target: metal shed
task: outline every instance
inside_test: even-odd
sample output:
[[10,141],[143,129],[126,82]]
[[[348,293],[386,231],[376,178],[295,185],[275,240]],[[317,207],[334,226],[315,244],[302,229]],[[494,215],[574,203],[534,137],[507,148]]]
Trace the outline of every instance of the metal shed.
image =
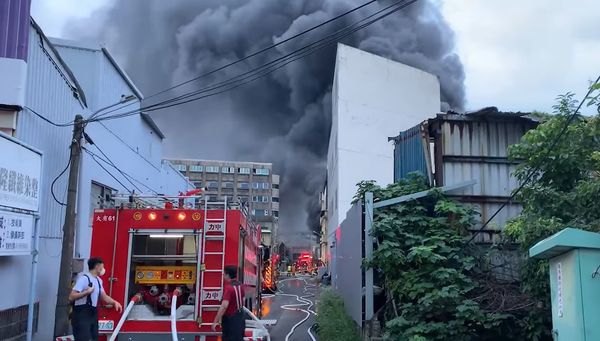
[[[438,187],[451,185],[475,179],[478,184],[452,196],[463,202],[472,204],[481,215],[479,225],[487,220],[509,197],[518,184],[513,174],[519,162],[508,160],[507,150],[510,145],[516,144],[527,131],[536,127],[538,122],[521,113],[509,113],[499,112],[494,106],[476,112],[461,114],[450,112],[440,114],[402,133],[398,137],[392,138],[395,144],[395,181],[399,180],[412,171],[420,171],[428,176],[431,184]],[[475,241],[481,243],[493,242],[508,220],[519,214],[522,206],[516,202],[511,202],[493,219],[484,232],[477,235]]]

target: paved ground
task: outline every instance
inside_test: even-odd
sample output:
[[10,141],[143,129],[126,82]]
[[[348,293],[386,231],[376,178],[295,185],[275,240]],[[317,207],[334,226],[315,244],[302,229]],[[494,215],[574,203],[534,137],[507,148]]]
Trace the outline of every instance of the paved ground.
[[[306,276],[289,279],[283,279],[278,285],[279,290],[278,294],[272,297],[263,298],[263,311],[265,320],[272,319],[278,322],[273,326],[269,327],[272,341],[286,341],[286,337],[289,333],[292,327],[304,319],[307,315],[304,311],[291,311],[282,309],[281,306],[286,305],[302,304],[296,298],[282,295],[280,294],[289,294],[304,297],[314,304],[316,300],[318,296],[318,287],[311,285],[314,280],[313,278]],[[293,334],[289,337],[288,341],[312,341],[311,337],[307,334],[308,328],[315,324],[315,316],[310,313],[310,317],[296,328]],[[309,305],[305,304],[296,308],[307,310]],[[315,312],[317,306],[313,305],[310,309]],[[316,337],[315,332],[312,330],[312,334]]]

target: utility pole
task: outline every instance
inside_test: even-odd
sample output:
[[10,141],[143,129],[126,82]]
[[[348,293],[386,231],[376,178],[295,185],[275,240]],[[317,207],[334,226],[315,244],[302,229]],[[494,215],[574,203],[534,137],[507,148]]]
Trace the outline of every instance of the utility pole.
[[68,298],[72,288],[72,268],[74,248],[74,241],[76,221],[76,214],[77,192],[81,151],[81,145],[84,128],[84,123],[82,115],[76,115],[74,123],[73,135],[70,148],[70,166],[65,217],[63,233],[61,259],[57,297],[57,304],[55,312],[55,319],[54,336],[62,336],[67,335],[69,328],[69,309],[70,303]]

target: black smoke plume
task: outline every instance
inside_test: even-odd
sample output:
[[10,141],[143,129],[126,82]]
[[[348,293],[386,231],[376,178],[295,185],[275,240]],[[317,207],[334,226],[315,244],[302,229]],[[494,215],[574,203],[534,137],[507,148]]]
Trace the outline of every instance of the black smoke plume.
[[[331,46],[253,83],[224,94],[154,113],[154,118],[167,135],[165,155],[175,157],[273,162],[276,170],[281,176],[280,233],[291,245],[303,238],[298,234],[318,227],[319,212],[318,195],[325,181],[327,148],[331,121],[331,86],[334,68],[335,46]],[[68,26],[65,35],[77,39],[90,39],[105,43],[145,93],[151,94],[235,60],[315,25],[361,4],[367,0],[203,0],[199,1],[129,0],[118,1],[92,15],[90,20],[75,22]],[[422,0],[407,8],[345,39],[343,43],[425,70],[439,76],[444,107],[461,109],[464,101],[464,73],[459,57],[453,52],[454,36],[436,4]],[[388,5],[390,1],[381,1],[311,34],[292,41],[256,58],[214,76],[189,85],[176,93],[193,90],[255,67],[358,20]]]

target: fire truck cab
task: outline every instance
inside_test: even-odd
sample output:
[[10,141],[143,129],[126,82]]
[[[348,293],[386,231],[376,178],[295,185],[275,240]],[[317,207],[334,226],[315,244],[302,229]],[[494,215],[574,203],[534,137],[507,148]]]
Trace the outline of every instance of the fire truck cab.
[[105,263],[106,273],[103,286],[107,294],[123,304],[124,312],[118,313],[110,307],[99,306],[99,324],[102,340],[181,340],[216,341],[221,333],[213,332],[210,328],[219,306],[223,291],[223,268],[227,265],[238,265],[238,280],[244,284],[246,309],[257,311],[260,306],[260,229],[251,220],[245,209],[230,209],[225,201],[220,208],[210,208],[206,202],[203,209],[169,208],[164,209],[144,208],[124,208],[95,210],[93,220],[91,255],[102,258]]

